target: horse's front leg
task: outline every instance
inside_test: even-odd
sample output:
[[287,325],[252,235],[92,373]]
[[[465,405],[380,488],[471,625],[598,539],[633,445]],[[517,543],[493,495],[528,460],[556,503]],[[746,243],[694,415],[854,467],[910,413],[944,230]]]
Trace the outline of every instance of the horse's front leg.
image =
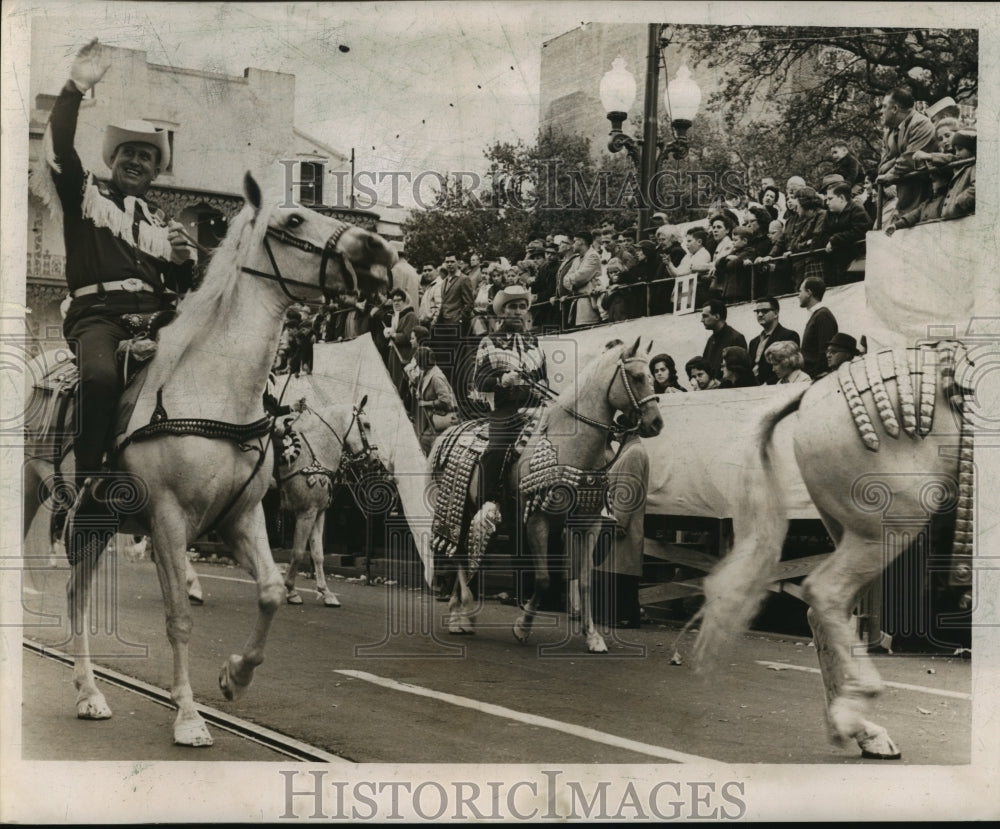
[[593,551],[599,537],[599,521],[593,521],[589,525],[567,531],[567,537],[572,545],[570,550],[571,572],[579,586],[580,624],[582,633],[585,638],[588,651],[592,653],[606,653],[608,649],[605,640],[593,623],[592,600]]
[[336,595],[330,591],[325,578],[323,540],[326,513],[324,508],[319,508],[311,531],[309,544],[315,575],[317,592],[326,607],[340,607],[341,603]]
[[313,505],[295,512],[295,525],[293,537],[293,545],[284,581],[287,604],[301,605],[304,601],[296,588],[296,581],[300,563],[306,555],[306,550],[312,530],[317,518],[317,509]]
[[268,541],[262,504],[258,503],[249,511],[242,514],[219,533],[233,552],[237,562],[252,574],[257,582],[258,612],[253,628],[241,654],[232,654],[224,664],[219,679],[220,688],[227,699],[233,700],[242,696],[252,681],[255,669],[262,663],[266,640],[273,617],[285,594],[285,587],[280,573],[274,563]]
[[70,628],[69,653],[74,657],[74,684],[77,690],[76,706],[77,718],[95,720],[106,719],[112,717],[112,712],[104,696],[97,688],[91,662],[88,633],[90,600],[99,560],[86,555],[82,560],[73,565],[67,585],[67,603]]
[[212,746],[213,739],[203,719],[195,707],[189,672],[189,646],[193,624],[188,594],[187,573],[190,563],[187,554],[187,524],[182,512],[173,511],[169,515],[162,513],[153,517],[151,536],[155,551],[153,557],[163,597],[166,617],[166,631],[173,655],[173,680],[171,695],[178,709],[173,728],[175,744],[196,747]]
[[522,612],[514,623],[513,634],[518,641],[525,643],[529,637],[534,619],[542,602],[550,587],[550,577],[548,567],[548,559],[549,519],[537,511],[526,521],[525,532],[534,565],[534,589],[531,597],[523,606]]

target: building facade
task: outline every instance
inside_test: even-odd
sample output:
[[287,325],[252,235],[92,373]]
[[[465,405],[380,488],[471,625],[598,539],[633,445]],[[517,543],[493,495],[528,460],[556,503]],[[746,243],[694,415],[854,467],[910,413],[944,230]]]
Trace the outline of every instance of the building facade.
[[[145,51],[105,46],[112,58],[111,69],[81,104],[75,145],[85,168],[100,177],[109,175],[100,155],[105,125],[140,118],[167,130],[172,150],[170,163],[152,186],[148,197],[170,217],[183,223],[193,238],[206,248],[213,249],[225,235],[229,220],[241,209],[243,177],[249,169],[266,190],[284,188],[284,168],[278,161],[295,159],[291,197],[298,202],[374,230],[380,217],[368,211],[323,207],[324,183],[350,165],[347,156],[294,127],[295,75],[249,68],[237,76],[149,63]],[[26,282],[27,324],[33,352],[61,338],[61,304],[66,296],[64,243],[61,224],[33,192],[29,194]],[[46,175],[41,143],[52,106],[65,79],[55,80],[33,72],[30,93],[33,105],[29,127],[30,176]],[[32,45],[33,62],[57,46],[36,35]]]

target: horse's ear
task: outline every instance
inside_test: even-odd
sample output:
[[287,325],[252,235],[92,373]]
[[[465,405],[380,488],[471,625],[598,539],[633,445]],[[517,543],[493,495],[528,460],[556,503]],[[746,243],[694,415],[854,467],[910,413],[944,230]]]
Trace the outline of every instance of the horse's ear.
[[255,213],[259,212],[262,204],[262,197],[260,187],[250,172],[251,171],[247,171],[244,180],[244,193],[247,201],[253,206]]
[[640,346],[641,336],[636,338],[636,340],[632,347],[628,351],[625,355],[627,357],[633,357],[637,352]]
[[647,354],[651,354],[653,346],[653,342],[651,339],[650,342],[647,348]]
[[359,412],[363,410],[368,401],[368,397],[366,394],[361,400],[357,408]]

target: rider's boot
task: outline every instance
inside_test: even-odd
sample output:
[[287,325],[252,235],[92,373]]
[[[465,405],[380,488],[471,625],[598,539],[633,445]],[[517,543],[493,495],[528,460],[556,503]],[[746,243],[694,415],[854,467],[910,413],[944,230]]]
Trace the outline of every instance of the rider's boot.
[[85,560],[96,562],[120,526],[120,515],[109,493],[111,489],[105,477],[90,476],[77,484],[77,496],[65,519],[62,538],[70,564],[74,565]]

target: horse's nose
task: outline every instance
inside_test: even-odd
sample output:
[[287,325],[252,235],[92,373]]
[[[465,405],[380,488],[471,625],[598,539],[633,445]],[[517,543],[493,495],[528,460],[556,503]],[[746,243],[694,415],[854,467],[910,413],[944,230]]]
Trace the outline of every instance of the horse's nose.
[[659,414],[657,414],[651,423],[652,436],[658,435],[661,431],[664,425],[662,416]]

